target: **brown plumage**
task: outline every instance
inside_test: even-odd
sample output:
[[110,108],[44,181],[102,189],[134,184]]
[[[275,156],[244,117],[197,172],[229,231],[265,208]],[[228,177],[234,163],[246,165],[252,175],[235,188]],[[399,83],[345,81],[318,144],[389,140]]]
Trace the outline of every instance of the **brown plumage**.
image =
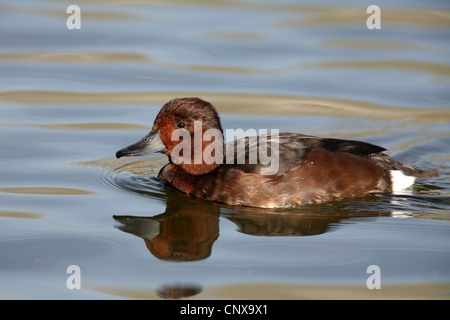
[[[245,156],[233,141],[223,145],[223,141],[211,140],[223,148],[223,162],[207,163],[203,160],[196,164],[192,153],[189,158],[193,161],[174,163],[172,153],[181,139],[173,139],[172,134],[177,129],[183,128],[193,137],[194,133],[194,123],[200,120],[202,135],[209,129],[216,129],[216,132],[223,132],[218,114],[211,104],[198,98],[183,98],[172,100],[165,104],[156,118],[151,133],[137,143],[117,152],[117,157],[143,154],[151,152],[161,152],[169,156],[169,163],[161,169],[158,177],[175,188],[193,197],[235,205],[272,208],[324,202],[371,193],[393,193],[393,177],[391,170],[401,171],[405,175],[426,178],[436,175],[438,171],[426,171],[402,164],[383,153],[384,148],[360,141],[324,138],[293,133],[281,133],[277,135],[266,135],[255,138],[243,138]],[[268,146],[271,151],[277,150],[277,171],[265,175],[262,170],[268,169],[271,164],[264,164],[259,157],[260,146]],[[199,145],[203,151],[213,142],[202,139]],[[256,162],[250,160],[253,152],[259,156]],[[192,138],[191,150],[196,149]],[[242,163],[238,161],[239,156],[246,161]],[[277,149],[270,148],[277,145]]]

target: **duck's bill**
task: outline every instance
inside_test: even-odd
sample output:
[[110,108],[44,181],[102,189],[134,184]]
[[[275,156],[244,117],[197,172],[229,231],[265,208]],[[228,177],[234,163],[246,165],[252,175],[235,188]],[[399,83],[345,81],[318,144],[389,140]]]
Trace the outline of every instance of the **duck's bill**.
[[161,139],[160,134],[160,130],[156,130],[158,131],[151,132],[139,141],[116,152],[116,157],[118,158],[126,156],[141,156],[150,154],[158,152],[163,152],[167,150],[166,146],[164,144]]

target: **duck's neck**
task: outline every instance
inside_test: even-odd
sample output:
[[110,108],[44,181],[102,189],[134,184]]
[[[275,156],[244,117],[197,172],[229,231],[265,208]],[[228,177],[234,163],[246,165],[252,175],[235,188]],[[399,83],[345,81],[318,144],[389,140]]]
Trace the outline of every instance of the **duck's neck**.
[[216,163],[210,164],[203,163],[201,164],[182,164],[178,166],[185,172],[191,175],[201,175],[206,174],[211,172],[219,166],[221,165],[219,164],[214,164]]
[[168,153],[169,159],[170,162],[178,167],[188,174],[193,175],[202,175],[211,172],[222,164],[224,163],[224,146],[223,141],[219,140],[216,141],[203,141],[203,144],[196,149],[194,145],[190,151],[189,149],[183,150],[176,150],[175,148]]

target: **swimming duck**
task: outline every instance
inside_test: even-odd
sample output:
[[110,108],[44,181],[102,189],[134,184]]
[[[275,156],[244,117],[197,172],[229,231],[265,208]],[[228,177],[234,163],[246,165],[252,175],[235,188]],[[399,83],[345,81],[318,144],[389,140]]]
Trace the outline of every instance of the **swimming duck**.
[[[223,131],[218,113],[212,104],[199,98],[188,97],[174,99],[166,103],[159,112],[154,122],[151,132],[139,141],[118,151],[115,157],[138,156],[159,152],[168,156],[170,162],[159,171],[158,178],[182,192],[197,198],[233,205],[267,208],[289,207],[298,205],[320,203],[374,193],[392,193],[410,187],[417,178],[427,178],[437,175],[439,171],[423,170],[398,162],[382,152],[387,149],[369,143],[358,141],[319,137],[295,133],[271,133],[253,137],[247,137],[223,144]],[[263,161],[270,152],[273,162]],[[260,152],[265,146],[267,153]]]

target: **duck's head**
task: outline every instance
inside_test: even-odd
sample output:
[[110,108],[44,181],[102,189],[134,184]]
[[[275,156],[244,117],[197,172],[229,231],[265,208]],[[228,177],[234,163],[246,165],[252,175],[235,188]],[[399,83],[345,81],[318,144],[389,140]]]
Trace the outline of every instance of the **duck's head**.
[[[210,103],[198,98],[192,98],[180,98],[174,99],[166,103],[159,112],[154,122],[151,132],[136,143],[122,149],[115,154],[117,158],[125,156],[140,156],[158,152],[168,155],[170,162],[180,166],[186,172],[190,174],[196,175],[208,173],[221,164],[216,161],[211,161],[204,158],[204,151],[213,149],[209,144],[213,144],[217,147],[223,147],[223,132],[218,114],[214,107]],[[213,157],[215,152],[222,152],[217,149],[212,153]],[[198,158],[199,153],[203,156]]]

